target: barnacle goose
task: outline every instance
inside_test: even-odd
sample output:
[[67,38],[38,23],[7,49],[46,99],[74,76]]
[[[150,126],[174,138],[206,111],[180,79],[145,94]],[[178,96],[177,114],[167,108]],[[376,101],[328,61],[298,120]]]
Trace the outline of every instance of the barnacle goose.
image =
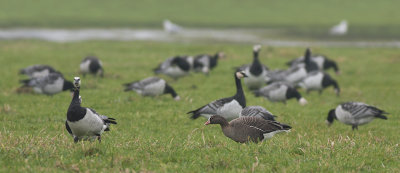
[[47,75],[48,76],[35,77],[28,79],[19,81],[24,85],[21,87],[31,87],[35,93],[41,94],[52,95],[66,90],[70,90],[72,93],[73,87],[74,89],[72,82],[65,80],[62,74],[58,72],[54,72]]
[[190,59],[189,59],[185,56],[177,56],[169,58],[160,64],[159,65],[158,67],[153,70],[155,73],[156,74],[164,74],[173,78],[173,79],[177,79],[186,75],[190,73],[189,72],[191,67]]
[[214,55],[206,55],[204,54],[195,56],[194,62],[194,66],[193,68],[195,72],[201,72],[205,74],[209,74],[210,70],[211,70],[217,66],[218,62],[219,59],[224,57],[224,53],[222,52],[218,52]]
[[274,82],[276,83],[269,84],[269,85],[259,89],[259,90],[254,91],[254,93],[256,97],[262,96],[262,97],[266,98],[272,102],[282,102],[286,104],[286,100],[294,98],[296,98],[301,106],[307,104],[307,102],[296,89],[292,86],[284,82]]
[[180,100],[180,98],[172,87],[163,79],[156,77],[149,77],[142,80],[124,84],[125,86],[125,91],[130,91],[132,90],[143,96],[156,96],[164,94],[171,94],[171,95],[176,101]]
[[56,72],[56,70],[52,67],[48,65],[31,65],[33,66],[29,66],[23,69],[20,69],[20,74],[23,74],[29,76],[31,78],[37,77],[41,77],[49,75],[51,73]]
[[333,86],[336,94],[338,97],[340,93],[340,89],[338,84],[336,80],[335,80],[328,74],[324,72],[320,71],[315,71],[310,73],[309,73],[306,78],[305,78],[297,85],[299,86],[307,91],[307,93],[310,91],[315,90],[319,91],[320,95],[322,92],[322,90],[330,86]]
[[80,64],[80,70],[81,72],[84,76],[89,73],[90,74],[96,75],[100,75],[102,78],[104,75],[104,70],[102,64],[102,63],[97,57],[93,56],[88,56],[82,60]]

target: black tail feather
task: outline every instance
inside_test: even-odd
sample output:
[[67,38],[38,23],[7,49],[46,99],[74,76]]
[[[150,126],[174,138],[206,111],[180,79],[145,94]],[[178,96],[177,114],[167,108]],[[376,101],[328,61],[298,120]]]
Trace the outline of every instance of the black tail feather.
[[376,116],[375,117],[386,120],[389,119],[387,117],[382,114],[388,114],[385,112]]
[[198,119],[196,118],[200,117],[201,113],[200,115],[197,111],[199,110],[192,110],[194,111],[187,112],[187,114],[191,114],[193,115],[189,118],[194,119]]

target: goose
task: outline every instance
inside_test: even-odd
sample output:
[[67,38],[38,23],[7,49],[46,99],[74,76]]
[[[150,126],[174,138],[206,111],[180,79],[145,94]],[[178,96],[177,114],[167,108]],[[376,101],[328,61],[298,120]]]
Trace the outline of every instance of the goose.
[[257,97],[262,96],[266,98],[272,102],[282,102],[286,104],[286,100],[294,98],[296,98],[301,106],[307,104],[307,100],[301,96],[301,94],[292,86],[284,82],[274,82],[276,83],[269,84],[269,85],[259,89],[259,90],[254,91],[255,96]]
[[340,93],[340,89],[338,84],[336,80],[335,80],[328,74],[324,72],[320,71],[315,71],[310,73],[309,73],[306,78],[305,78],[297,85],[299,86],[307,91],[307,93],[310,91],[314,90],[318,90],[321,95],[322,91],[322,90],[330,86],[333,86],[336,94],[338,97]]
[[[333,60],[330,59],[323,55],[314,55],[311,57],[311,61],[315,63],[318,67],[319,70],[327,70],[331,68],[333,68],[336,74],[340,74],[340,72],[337,63]],[[303,55],[302,57],[297,58],[290,61],[286,63],[288,65],[292,67],[299,66],[305,66],[304,59]]]
[[191,118],[194,119],[198,118],[199,116],[203,116],[207,118],[208,118],[212,115],[217,114],[222,116],[225,118],[230,120],[239,117],[240,113],[245,106],[246,108],[246,102],[245,97],[240,79],[248,76],[242,71],[243,72],[235,72],[234,75],[236,86],[236,93],[234,96],[226,98],[219,99],[214,101],[195,110],[190,111],[186,114],[192,114]]
[[333,26],[330,30],[330,34],[333,35],[338,35],[338,36],[347,34],[348,28],[348,24],[346,20],[342,20],[338,25]]
[[93,56],[87,56],[81,61],[80,66],[80,70],[81,72],[84,76],[89,73],[95,75],[100,75],[102,78],[104,74],[104,70],[102,66],[102,63],[97,57]]
[[267,67],[260,62],[259,57],[259,52],[261,48],[261,45],[255,45],[253,48],[253,60],[252,64],[247,64],[242,66],[238,68],[238,71],[245,71],[245,72],[248,76],[248,77],[244,79],[244,83],[250,90],[254,90],[258,89],[264,85],[265,85],[265,77],[268,71],[268,67]]
[[328,116],[326,121],[329,126],[333,123],[334,119],[336,119],[341,122],[345,124],[350,125],[352,126],[352,130],[357,129],[359,125],[363,125],[368,123],[372,121],[373,119],[378,118],[386,120],[388,118],[384,115],[388,114],[388,113],[376,107],[360,102],[347,102],[339,105],[334,109],[331,109],[328,114]]
[[225,56],[223,52],[218,52],[214,55],[206,55],[204,54],[195,56],[194,63],[194,67],[193,67],[195,72],[201,72],[205,74],[208,74],[210,70],[211,70],[217,66],[218,60],[219,59],[224,57]]
[[318,67],[317,64],[311,61],[311,52],[310,48],[307,48],[304,56],[305,58],[305,65],[304,67],[296,66],[287,70],[279,71],[272,73],[268,73],[266,79],[267,82],[270,83],[280,81],[284,81],[293,85],[295,85],[308,75],[307,74],[313,71],[318,71]]
[[186,57],[177,56],[169,58],[162,63],[156,68],[153,70],[155,73],[156,74],[164,74],[171,77],[176,80],[177,79],[186,75],[189,74],[190,69],[191,65],[189,59]]
[[178,25],[171,22],[170,20],[166,19],[163,21],[163,25],[164,31],[166,31],[168,33],[173,34],[178,33],[182,31],[182,27]]
[[52,73],[57,71],[52,67],[48,65],[31,65],[33,66],[29,66],[23,69],[20,69],[20,74],[23,74],[29,76],[30,78],[41,77],[49,75],[51,73]]
[[283,124],[276,121],[266,120],[262,118],[258,117],[250,116],[246,116],[237,118],[229,122],[223,117],[218,115],[212,115],[205,123],[205,125],[214,124],[219,124],[221,127],[224,135],[233,140],[240,143],[255,142],[255,143],[265,140],[263,139],[268,139],[272,138],[276,134],[282,132],[289,132],[291,128],[289,125]]
[[110,124],[117,124],[116,120],[103,115],[99,115],[94,109],[83,107],[81,107],[81,101],[83,100],[79,99],[80,95],[80,88],[81,82],[79,77],[74,77],[74,94],[67,112],[67,119],[65,123],[67,131],[73,136],[75,144],[76,143],[81,140],[93,140],[97,138],[100,143],[101,141],[101,134],[105,131],[109,131]]
[[266,120],[270,120],[274,121],[276,116],[274,115],[263,107],[261,106],[247,106],[240,112],[240,116],[238,117],[247,116],[251,116],[260,117]]
[[124,84],[125,86],[125,91],[130,91],[132,90],[143,96],[156,96],[164,94],[171,94],[173,98],[177,101],[181,99],[180,98],[172,87],[163,79],[156,77],[149,77],[142,80]]
[[46,76],[39,77],[35,77],[28,79],[19,81],[24,85],[21,87],[31,87],[35,93],[49,95],[53,95],[63,91],[69,90],[72,92],[74,87],[72,83],[72,82],[65,80],[62,74],[58,72],[55,72],[51,73]]

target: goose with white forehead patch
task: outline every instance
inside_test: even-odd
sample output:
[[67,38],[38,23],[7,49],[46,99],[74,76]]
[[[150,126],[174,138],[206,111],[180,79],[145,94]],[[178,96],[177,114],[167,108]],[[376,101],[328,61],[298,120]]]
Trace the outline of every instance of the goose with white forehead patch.
[[209,74],[210,70],[211,70],[216,67],[218,63],[218,59],[220,59],[224,57],[224,53],[222,52],[218,52],[214,55],[203,55],[205,54],[195,56],[194,63],[194,67],[193,67],[195,72],[201,72],[207,75]]
[[286,104],[286,100],[294,98],[297,99],[300,105],[304,105],[308,103],[307,102],[296,89],[292,86],[284,82],[274,82],[276,83],[269,84],[269,85],[259,89],[259,90],[254,91],[255,96],[257,97],[261,96],[271,101],[272,102],[282,102]]
[[341,122],[348,125],[351,125],[353,130],[358,128],[359,125],[363,125],[368,123],[375,119],[376,118],[378,118],[386,120],[388,118],[384,115],[388,114],[388,113],[376,107],[360,102],[348,102],[338,105],[335,109],[331,109],[328,114],[327,120],[326,121],[329,126],[333,123],[334,119],[336,119]]
[[163,79],[156,77],[149,77],[139,81],[135,81],[130,83],[124,84],[125,86],[125,91],[130,91],[132,90],[143,96],[158,96],[164,94],[171,94],[171,95],[176,101],[180,100],[180,98],[172,87]]
[[276,116],[274,115],[263,107],[261,106],[247,106],[241,111],[240,116],[240,117],[247,116],[251,116],[258,117],[262,118],[266,120],[270,120],[274,121]]
[[79,77],[74,77],[74,86],[75,88],[72,100],[68,109],[67,114],[67,119],[65,124],[67,130],[73,137],[75,143],[81,140],[93,140],[97,138],[101,143],[101,134],[105,131],[110,131],[109,126],[112,124],[117,124],[114,118],[110,118],[106,116],[100,115],[93,109],[84,107],[81,107],[80,91],[80,86],[81,82]]
[[49,74],[46,76],[36,77],[30,78],[32,79],[23,80],[19,81],[24,84],[23,85],[22,87],[28,87],[32,88],[34,92],[40,94],[53,95],[63,91],[70,90],[72,93],[73,87],[74,89],[72,82],[65,80],[62,74],[58,72],[54,72]]
[[48,65],[32,65],[20,70],[20,74],[23,74],[29,76],[31,78],[39,77],[43,77],[49,75],[51,73],[53,73],[57,71],[52,67]]
[[259,53],[261,49],[261,45],[255,45],[253,48],[253,60],[252,64],[247,64],[242,66],[237,69],[239,71],[245,71],[245,72],[248,76],[248,77],[244,79],[244,83],[250,90],[254,90],[258,89],[264,85],[265,85],[265,79],[268,72],[268,67],[262,64],[259,59]]
[[192,114],[191,118],[194,119],[198,118],[199,116],[203,116],[207,118],[208,118],[212,115],[217,114],[222,116],[225,118],[230,120],[239,117],[240,113],[245,106],[246,108],[246,102],[245,97],[240,79],[244,77],[248,77],[247,76],[243,71],[241,72],[236,72],[234,73],[234,77],[236,85],[236,93],[234,96],[217,100],[214,101],[195,110],[188,112],[188,114]]
[[324,72],[320,71],[315,71],[310,73],[309,73],[306,78],[305,78],[297,85],[299,86],[307,91],[307,93],[310,91],[317,90],[321,94],[323,90],[324,89],[330,86],[333,86],[336,94],[338,97],[340,94],[340,89],[338,84],[336,80],[335,80],[328,74]]
[[291,128],[289,125],[283,124],[276,121],[266,120],[262,118],[258,117],[250,116],[246,116],[237,118],[229,122],[223,117],[218,115],[212,115],[204,125],[214,124],[218,124],[220,125],[225,136],[239,143],[254,142],[256,143],[265,140],[263,139],[268,139],[272,138],[276,134],[282,132],[289,132]]
[[153,70],[155,74],[163,74],[171,77],[176,80],[177,79],[184,76],[188,75],[193,61],[191,58],[184,56],[177,56],[169,58],[160,64],[159,65],[158,67]]
[[97,57],[93,56],[86,56],[88,57],[84,58],[80,64],[80,70],[81,72],[84,76],[89,73],[90,74],[96,75],[100,75],[102,78],[104,75],[104,70],[102,64],[102,63]]

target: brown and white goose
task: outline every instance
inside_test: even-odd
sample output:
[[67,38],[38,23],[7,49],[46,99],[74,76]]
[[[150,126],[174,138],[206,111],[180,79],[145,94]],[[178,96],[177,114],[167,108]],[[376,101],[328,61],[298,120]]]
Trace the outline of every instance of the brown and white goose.
[[265,139],[268,139],[272,137],[277,133],[282,132],[289,132],[291,128],[289,125],[283,124],[276,121],[265,120],[265,119],[258,117],[250,116],[240,117],[233,120],[229,122],[223,117],[218,115],[212,115],[204,125],[215,124],[220,124],[220,125],[225,136],[226,136],[237,142],[241,143],[250,142],[256,142],[256,143]]

